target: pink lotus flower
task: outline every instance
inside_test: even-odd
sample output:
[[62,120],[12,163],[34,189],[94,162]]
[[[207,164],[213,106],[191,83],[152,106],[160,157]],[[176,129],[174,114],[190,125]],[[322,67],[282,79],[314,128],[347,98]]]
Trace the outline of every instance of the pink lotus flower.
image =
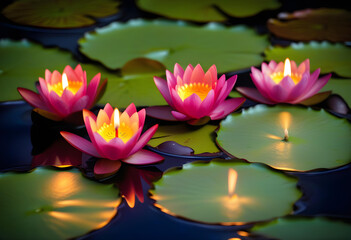
[[18,90],[21,95],[31,106],[35,107],[37,112],[45,117],[55,120],[61,120],[76,112],[80,111],[85,108],[90,108],[93,106],[100,91],[106,83],[105,81],[98,90],[101,75],[99,72],[90,82],[88,86],[87,83],[86,72],[82,70],[81,66],[78,64],[74,71],[70,66],[66,66],[62,75],[56,70],[51,73],[48,69],[45,72],[45,81],[43,78],[39,78],[39,84],[37,87],[39,94],[24,88],[18,88]]
[[245,98],[236,98],[225,100],[235,84],[237,77],[236,75],[230,78],[226,81],[225,74],[218,79],[216,66],[214,64],[205,74],[200,64],[194,68],[190,65],[184,70],[179,64],[175,64],[173,75],[168,69],[166,72],[167,81],[158,77],[154,77],[154,81],[157,87],[169,105],[170,106],[162,106],[148,107],[147,114],[152,117],[170,121],[188,121],[189,124],[197,125],[204,124],[210,120],[217,120],[225,117],[244,103]]
[[279,61],[278,65],[275,61],[270,61],[268,65],[263,62],[261,66],[262,72],[252,66],[251,71],[251,77],[257,89],[244,87],[238,87],[236,90],[246,97],[262,103],[269,104],[285,103],[296,104],[309,100],[309,104],[315,104],[322,101],[329,96],[330,92],[321,93],[317,95],[315,95],[328,81],[331,76],[331,73],[319,79],[318,78],[321,69],[318,69],[310,75],[310,64],[308,58],[297,67],[296,63],[287,58],[284,63]]
[[74,134],[67,132],[61,132],[61,134],[71,145],[84,152],[95,157],[99,158],[94,167],[95,174],[106,174],[118,171],[121,165],[121,161],[129,164],[140,165],[156,163],[164,159],[163,157],[153,152],[142,149],[147,143],[157,130],[158,125],[155,125],[149,129],[141,136],[145,119],[145,109],[141,109],[138,113],[134,104],[130,104],[121,115],[116,107],[114,111],[110,104],[106,104],[103,110],[100,110],[97,117],[91,112],[85,109],[83,111],[84,120],[87,131],[92,142]]

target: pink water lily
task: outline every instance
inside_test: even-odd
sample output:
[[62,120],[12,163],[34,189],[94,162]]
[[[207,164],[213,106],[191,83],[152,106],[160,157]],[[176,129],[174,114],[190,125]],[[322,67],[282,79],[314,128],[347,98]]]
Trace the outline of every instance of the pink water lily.
[[157,124],[150,128],[141,136],[145,119],[145,109],[141,109],[138,113],[134,104],[130,104],[121,115],[117,108],[113,109],[110,104],[106,104],[104,108],[100,110],[97,116],[88,110],[84,109],[83,114],[85,125],[91,142],[77,135],[67,132],[61,132],[61,134],[71,145],[84,152],[95,157],[99,158],[95,164],[94,171],[97,174],[106,174],[118,171],[121,165],[121,161],[129,164],[140,165],[156,163],[164,159],[163,157],[153,152],[142,149],[147,143],[157,130]]
[[78,112],[85,108],[91,108],[94,104],[99,93],[106,83],[105,81],[99,88],[101,74],[99,73],[93,77],[88,86],[87,81],[86,72],[82,70],[81,66],[77,65],[74,71],[70,66],[66,66],[62,74],[55,70],[51,73],[47,68],[45,72],[45,79],[39,77],[39,83],[37,87],[39,94],[24,88],[18,88],[18,90],[21,95],[31,106],[35,107],[37,112],[45,117],[55,120],[61,120],[76,112]]
[[147,108],[147,115],[157,118],[170,121],[186,121],[190,124],[198,125],[203,124],[211,120],[215,120],[222,119],[242,105],[246,99],[242,98],[234,98],[226,100],[228,95],[234,86],[238,76],[233,76],[227,80],[224,74],[218,79],[216,66],[213,64],[205,74],[199,63],[195,68],[189,64],[185,71],[179,64],[175,64],[174,73],[166,70],[167,81],[158,77],[154,77],[154,81],[157,87],[169,105],[170,106],[157,106]]
[[298,67],[295,62],[291,61],[287,58],[284,63],[282,62],[277,63],[273,60],[268,63],[270,64],[262,63],[261,67],[262,71],[259,70],[254,67],[251,68],[251,77],[257,89],[244,87],[238,87],[236,90],[246,97],[254,100],[255,101],[267,104],[287,103],[294,104],[301,103],[304,101],[308,101],[310,105],[315,104],[322,101],[329,96],[330,92],[321,93],[316,95],[320,89],[321,90],[331,77],[331,73],[319,79],[320,69],[318,69],[311,74],[310,73],[310,64],[309,59],[305,59]]

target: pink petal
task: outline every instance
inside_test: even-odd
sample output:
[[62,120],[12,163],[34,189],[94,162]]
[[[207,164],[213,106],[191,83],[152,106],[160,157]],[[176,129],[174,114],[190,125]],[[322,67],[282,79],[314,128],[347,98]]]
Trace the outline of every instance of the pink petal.
[[96,117],[95,114],[90,111],[86,109],[84,109],[82,110],[83,114],[83,119],[85,123],[86,126],[87,124],[86,119],[87,117],[91,117],[94,121],[96,121]]
[[114,111],[113,107],[108,103],[104,106],[104,109],[103,109],[107,114],[110,119]]
[[226,81],[226,84],[222,87],[224,88],[220,94],[220,95],[216,101],[215,105],[217,105],[223,102],[227,97],[233,88],[235,84],[237,79],[237,75],[234,75]]
[[184,109],[186,114],[191,117],[197,119],[202,117],[202,113],[198,111],[202,102],[200,97],[197,94],[193,93],[192,95],[184,100]]
[[183,83],[190,84],[191,82],[191,78],[193,71],[193,67],[190,65],[189,64],[185,71],[182,79],[183,81]]
[[[238,108],[244,103],[246,99],[244,98],[231,98],[233,99],[229,99],[223,102],[218,106],[216,108],[211,114],[210,116],[212,120],[216,120],[224,118],[226,116],[237,109]],[[219,115],[215,113],[223,112],[223,113]]]
[[139,122],[139,127],[143,127],[144,126],[146,114],[146,110],[144,108],[142,109],[138,112]]
[[286,94],[285,98],[287,98],[294,87],[296,86],[294,82],[290,76],[286,76],[280,81],[279,85],[284,89],[285,89],[286,93],[284,94]]
[[155,133],[157,131],[158,125],[158,123],[150,128],[141,136],[139,140],[130,153],[131,154],[133,154],[138,151],[146,145],[151,138]]
[[30,90],[23,88],[19,88],[21,87],[17,88],[17,89],[20,94],[24,99],[26,101],[32,106],[38,108],[48,111],[50,111],[49,109],[43,101],[40,95]]
[[[202,83],[204,78],[205,74],[200,64],[198,64],[193,71],[191,76],[190,83]],[[211,82],[210,82],[206,84],[211,84]]]
[[260,103],[269,104],[274,104],[276,103],[272,101],[262,96],[262,95],[258,90],[254,88],[242,87],[237,87],[236,89],[239,93],[248,98]]
[[314,85],[315,83],[318,79],[320,72],[320,68],[317,69],[309,76],[308,83],[305,90],[303,94],[307,94]]
[[226,81],[226,79],[225,75],[223,75],[218,79],[217,84],[215,88],[215,98],[217,99],[220,93],[223,88],[224,85]]
[[309,59],[307,59],[301,63],[298,68],[297,71],[299,74],[303,74],[305,72],[310,72],[310,63]]
[[98,151],[102,156],[103,157],[112,160],[117,160],[125,157],[125,153],[124,151],[125,145],[123,141],[119,138],[114,138],[108,142],[106,142],[106,140],[102,138],[102,136],[97,133],[93,133],[96,144],[98,147]]
[[104,123],[109,124],[110,124],[110,118],[104,110],[100,109],[98,113],[96,122],[98,130],[99,129],[103,126]]
[[79,100],[75,102],[71,109],[72,114],[73,112],[77,112],[83,110],[86,106],[87,108],[88,100],[89,102],[89,97],[87,96],[83,96],[83,97],[79,99]]
[[57,114],[63,117],[65,117],[69,115],[69,109],[68,105],[64,102],[62,100],[56,93],[57,92],[51,91],[49,95],[49,100],[51,104],[51,105],[55,110]]
[[67,106],[71,107],[73,106],[69,106],[73,104],[73,100],[75,95],[69,90],[67,88],[65,89],[64,90],[61,96],[61,100],[66,103]]
[[142,132],[143,128],[141,126],[136,133],[126,142],[124,147],[123,154],[127,156],[131,155],[130,154],[130,153],[134,147],[137,143]]
[[146,150],[142,149],[139,151],[127,158],[122,160],[124,162],[129,164],[138,165],[153,164],[161,161],[165,158],[160,155],[153,152]]
[[82,79],[84,75],[82,68],[80,64],[78,64],[74,70],[77,76],[81,77]]
[[171,106],[171,107],[180,112],[184,112],[185,111],[184,108],[184,104],[182,100],[178,94],[175,89],[171,89],[171,95],[173,106]]
[[60,134],[74,147],[85,153],[95,157],[101,157],[101,156],[96,149],[92,143],[85,139],[77,135],[67,132],[61,131]]
[[287,99],[289,102],[293,100],[298,98],[306,89],[307,83],[308,85],[309,78],[309,74],[304,74],[302,77],[302,78],[299,83],[295,85],[295,86],[291,91]]
[[78,78],[75,72],[72,68],[71,66],[67,65],[64,69],[63,73],[65,73],[66,74],[69,81],[79,81],[80,83],[81,79],[79,78]]
[[203,116],[208,116],[208,113],[212,110],[214,103],[215,99],[214,98],[214,91],[215,90],[211,89],[204,100],[203,99],[202,103],[201,103],[198,111],[202,113]]
[[176,79],[179,75],[180,78],[183,78],[184,72],[183,68],[177,63],[176,63],[174,67],[174,75]]
[[156,85],[156,86],[160,92],[163,97],[170,106],[172,106],[172,100],[167,83],[164,79],[158,77],[154,77],[154,81]]
[[60,82],[62,82],[62,78],[61,73],[60,73],[56,70],[54,70],[52,74],[50,79],[49,80],[49,84],[54,85]]
[[100,82],[101,74],[102,73],[97,73],[99,74],[95,75],[88,85],[86,95],[90,97],[89,98],[88,108],[92,107],[92,106],[94,103],[96,96],[98,87]]
[[173,111],[171,112],[174,118],[179,121],[186,121],[191,119],[192,118],[182,113],[175,111]]
[[126,113],[127,111],[127,114],[131,117],[135,112],[136,114],[137,110],[134,104],[135,103],[131,103],[125,110]]
[[177,80],[176,78],[170,71],[166,70],[167,85],[173,87],[177,84]]
[[47,69],[45,71],[45,81],[48,82],[49,82],[50,78],[51,80],[51,75],[52,75],[50,71]]
[[120,169],[121,165],[121,162],[118,160],[100,159],[98,159],[94,166],[94,173],[97,174],[107,174],[116,172]]
[[[39,77],[39,81],[40,87],[38,89],[38,91],[41,91],[40,94],[44,95],[42,96],[45,97],[47,98],[49,94],[49,93],[46,81],[44,79],[40,78]],[[40,90],[39,89],[40,88]]]
[[146,114],[151,117],[163,120],[170,121],[177,121],[177,119],[175,119],[171,113],[171,112],[173,109],[171,107],[167,106],[154,106],[146,108]]
[[212,82],[212,88],[214,88],[215,84],[217,81],[217,69],[215,65],[212,65],[206,73],[205,76],[205,78],[209,78],[205,81],[209,81],[209,82],[210,87]]
[[287,99],[289,92],[288,94],[287,90],[280,85],[275,85],[271,90],[270,95],[272,100],[276,101],[277,102],[285,102],[286,98]]

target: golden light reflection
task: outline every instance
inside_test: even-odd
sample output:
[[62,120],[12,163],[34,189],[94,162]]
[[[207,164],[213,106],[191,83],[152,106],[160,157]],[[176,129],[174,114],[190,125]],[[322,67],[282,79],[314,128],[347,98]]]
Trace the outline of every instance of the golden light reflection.
[[60,172],[54,176],[50,182],[48,182],[46,191],[50,198],[58,199],[67,198],[79,191],[81,187],[80,188],[79,180],[75,174],[70,172]]
[[228,194],[229,198],[232,198],[236,196],[235,191],[237,180],[238,175],[236,171],[234,169],[230,168],[229,167],[228,174]]
[[280,112],[279,115],[279,120],[281,127],[282,125],[283,130],[288,129],[289,129],[289,128],[291,124],[292,119],[292,115],[288,112]]

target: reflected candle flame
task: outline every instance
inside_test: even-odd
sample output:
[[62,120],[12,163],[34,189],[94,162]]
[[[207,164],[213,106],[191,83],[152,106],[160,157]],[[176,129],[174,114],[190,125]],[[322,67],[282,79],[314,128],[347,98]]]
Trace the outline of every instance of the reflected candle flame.
[[287,142],[289,139],[288,129],[285,129],[284,132],[284,136],[283,141]]
[[62,75],[62,88],[63,90],[67,88],[68,86],[68,79],[66,74],[64,72]]
[[236,196],[235,191],[237,180],[238,175],[236,171],[234,169],[230,168],[228,171],[228,195],[230,199],[234,198]]

